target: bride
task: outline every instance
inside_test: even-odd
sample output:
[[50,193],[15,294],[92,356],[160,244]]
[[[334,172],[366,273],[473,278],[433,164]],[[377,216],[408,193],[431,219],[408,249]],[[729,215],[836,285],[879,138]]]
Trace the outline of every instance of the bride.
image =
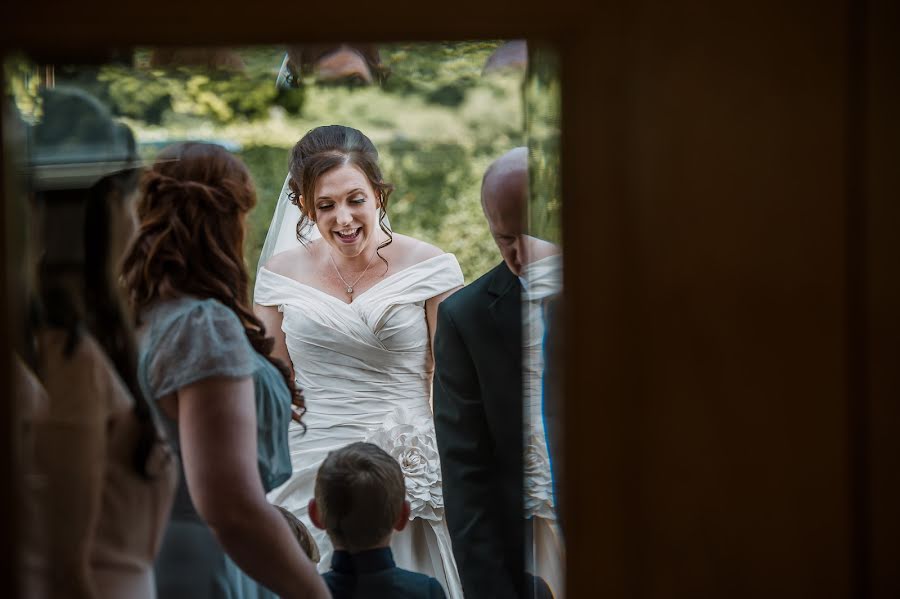
[[443,515],[441,476],[430,405],[433,368],[432,347],[438,303],[464,284],[456,257],[417,239],[393,233],[385,217],[392,186],[383,180],[374,145],[362,132],[336,124],[312,129],[293,147],[289,172],[264,246],[254,292],[255,311],[275,338],[274,355],[293,365],[294,378],[306,397],[305,428],[293,423],[289,432],[294,475],[268,495],[270,500],[296,514],[312,532],[321,550],[320,570],[328,570],[333,549],[324,532],[313,527],[307,515],[307,503],[313,496],[316,471],[328,452],[355,441],[372,441],[396,457],[403,468],[411,507],[410,524],[393,538],[392,547],[397,566],[437,577],[452,598],[463,596]]

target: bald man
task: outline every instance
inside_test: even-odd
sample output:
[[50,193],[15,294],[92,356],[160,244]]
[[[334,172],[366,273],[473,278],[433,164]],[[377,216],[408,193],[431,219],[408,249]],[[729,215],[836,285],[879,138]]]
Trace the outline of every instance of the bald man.
[[518,147],[496,160],[485,173],[482,184],[482,205],[488,225],[504,260],[485,275],[445,300],[439,308],[435,342],[434,411],[438,445],[442,466],[445,514],[466,599],[490,598],[495,599],[550,596],[544,585],[535,586],[534,579],[525,574],[525,525],[523,499],[523,454],[522,283],[520,279],[524,266],[559,251],[553,244],[525,235],[528,188],[527,149]]

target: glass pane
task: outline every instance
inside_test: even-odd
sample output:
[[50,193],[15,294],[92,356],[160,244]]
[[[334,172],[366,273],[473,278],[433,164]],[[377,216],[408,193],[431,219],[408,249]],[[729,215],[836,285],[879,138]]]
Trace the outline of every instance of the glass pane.
[[[120,266],[128,245],[107,221],[98,233],[94,201],[103,181],[140,166],[160,174],[153,161],[186,162],[184,142],[210,143],[239,158],[252,178],[257,203],[242,218],[242,246],[235,255],[247,271],[226,286],[192,287],[210,253],[193,245],[184,257],[188,275],[168,282],[181,295],[215,299],[237,312],[260,315],[306,396],[305,431],[292,424],[285,439],[283,484],[266,486],[268,501],[285,509],[308,554],[318,556],[320,572],[331,568],[334,543],[307,513],[316,474],[327,453],[355,441],[373,442],[395,458],[405,474],[411,521],[390,543],[399,566],[436,577],[451,598],[489,588],[521,590],[523,569],[542,578],[557,598],[563,596],[563,553],[552,477],[558,477],[558,395],[550,383],[558,353],[544,351],[558,335],[553,308],[561,291],[559,160],[559,81],[556,54],[546,46],[529,49],[522,39],[446,43],[326,44],[236,48],[138,48],[92,64],[35,64],[22,57],[5,64],[9,131],[21,131],[14,156],[29,156],[28,165],[10,165],[28,189],[15,194],[16,222],[32,222],[19,239],[22,301],[16,305],[18,323],[26,323],[15,349],[43,383],[50,384],[34,339],[56,322],[44,319],[48,288],[58,283],[82,308],[72,313],[72,327],[102,340],[108,331],[97,303],[83,294],[87,274],[108,285],[106,301],[135,299]],[[372,198],[386,214],[392,244],[378,248],[391,259],[356,265],[354,252],[341,250],[341,238],[382,233],[352,215],[345,225],[322,204],[302,214],[303,198],[293,189],[292,148],[312,129],[334,123],[360,130],[378,150],[377,164],[394,191]],[[110,148],[135,146],[129,158],[73,152],[96,116],[114,133]],[[178,439],[177,421],[151,393],[148,404],[156,427]],[[286,299],[262,300],[263,276],[290,279]],[[90,113],[61,115],[52,103],[71,91]],[[77,143],[44,143],[36,133],[52,121]],[[39,469],[22,441],[28,494],[41,487]],[[282,253],[299,265],[305,252],[324,258],[302,270],[274,270]],[[134,317],[150,310],[131,304],[129,317],[142,344],[152,323]],[[121,204],[131,211],[147,189],[128,179],[130,194]],[[174,514],[193,513],[182,478]],[[181,218],[178,207],[197,200],[187,194],[172,196],[171,222]],[[190,223],[191,243],[203,241],[202,219]],[[96,258],[88,233],[106,241],[103,257]],[[138,400],[152,384],[146,380],[128,389]],[[50,507],[34,500],[34,523]],[[521,522],[526,522],[526,550],[519,551]],[[21,418],[41,421],[29,407]],[[264,316],[274,301],[276,322]],[[160,564],[173,549],[163,544]],[[271,466],[260,463],[264,482]]]
[[563,478],[562,433],[562,411],[564,404],[559,370],[562,360],[561,341],[562,275],[560,153],[561,92],[558,54],[552,46],[532,42],[530,46],[528,74],[525,86],[526,125],[529,170],[528,237],[530,252],[526,253],[527,266],[523,270],[523,310],[525,449],[525,507],[529,522],[526,527],[527,559],[530,569],[548,584],[555,598],[564,597],[565,565],[560,496]]

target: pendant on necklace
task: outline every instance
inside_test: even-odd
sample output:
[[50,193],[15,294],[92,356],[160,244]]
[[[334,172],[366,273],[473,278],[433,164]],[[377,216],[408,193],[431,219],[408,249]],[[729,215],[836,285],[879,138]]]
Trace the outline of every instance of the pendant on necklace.
[[352,294],[353,292],[353,288],[349,286],[346,289],[346,290],[348,294]]

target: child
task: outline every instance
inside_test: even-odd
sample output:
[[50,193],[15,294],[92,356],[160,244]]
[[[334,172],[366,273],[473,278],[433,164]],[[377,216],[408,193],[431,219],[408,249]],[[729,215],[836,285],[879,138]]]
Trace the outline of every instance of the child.
[[324,577],[334,599],[366,598],[423,599],[445,599],[444,591],[437,579],[395,567],[390,546],[393,530],[401,531],[408,523],[410,506],[405,497],[405,484],[400,466],[391,456],[373,444],[357,442],[329,453],[317,472],[314,497],[309,504],[309,515],[314,525],[326,531],[334,547],[331,570]]

